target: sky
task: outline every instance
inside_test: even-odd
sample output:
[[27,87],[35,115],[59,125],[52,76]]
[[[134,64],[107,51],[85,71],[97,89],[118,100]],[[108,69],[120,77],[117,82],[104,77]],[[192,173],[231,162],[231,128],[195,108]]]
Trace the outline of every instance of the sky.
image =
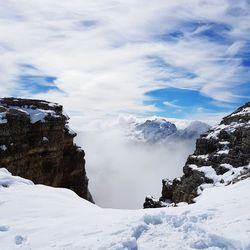
[[0,0],[0,88],[1,96],[10,96],[45,99],[63,104],[71,118],[73,126],[80,128],[96,120],[105,120],[121,115],[149,116],[156,115],[175,118],[215,121],[249,100],[250,92],[249,78],[250,56],[250,0],[177,0],[173,1],[161,0],[83,0]]

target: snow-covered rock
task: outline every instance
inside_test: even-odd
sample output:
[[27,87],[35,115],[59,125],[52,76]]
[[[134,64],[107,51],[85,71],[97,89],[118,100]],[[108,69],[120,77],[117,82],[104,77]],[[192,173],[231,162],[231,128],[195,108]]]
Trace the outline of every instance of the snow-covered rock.
[[[201,193],[204,188],[219,185],[226,185],[232,182],[235,182],[241,179],[250,176],[250,169],[249,165],[250,161],[250,111],[249,113],[250,101],[231,114],[223,118],[220,124],[213,127],[208,131],[200,136],[200,137],[196,142],[196,148],[194,153],[189,156],[183,169],[184,175],[179,179],[175,179],[172,185],[165,185],[164,180],[163,183],[162,194],[160,201],[168,200],[173,203],[185,202],[190,203],[194,202],[195,197]],[[145,199],[145,201],[144,206],[149,207]]]

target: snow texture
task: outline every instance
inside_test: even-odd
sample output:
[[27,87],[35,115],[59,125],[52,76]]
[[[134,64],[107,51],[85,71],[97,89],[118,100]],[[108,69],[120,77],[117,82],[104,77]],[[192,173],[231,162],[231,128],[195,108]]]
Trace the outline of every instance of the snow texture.
[[7,149],[6,145],[0,145],[0,150],[4,151],[8,150]]
[[[194,249],[207,249],[211,250],[226,249],[250,249],[250,215],[249,211],[250,203],[250,179],[246,179],[232,185],[216,187],[205,189],[195,204],[189,205],[181,204],[177,207],[171,207],[158,209],[130,210],[102,209],[82,199],[70,190],[39,185],[30,185],[29,181],[13,176],[5,169],[0,169],[0,180],[3,186],[9,186],[0,188],[0,250],[24,249],[55,250],[81,250],[86,249],[97,250],[121,250]],[[207,173],[213,174],[208,168]],[[232,165],[227,168],[233,169]]]
[[14,108],[28,115],[30,119],[31,123],[41,122],[45,122],[45,119],[47,116],[60,117],[60,115],[57,115],[55,111],[51,110],[47,110],[35,108],[36,109],[29,107],[21,107],[23,108],[13,106],[12,108]]
[[240,116],[238,115],[243,116],[248,115],[250,112],[250,107],[245,107],[245,108],[238,112],[231,114],[232,118],[234,116]]

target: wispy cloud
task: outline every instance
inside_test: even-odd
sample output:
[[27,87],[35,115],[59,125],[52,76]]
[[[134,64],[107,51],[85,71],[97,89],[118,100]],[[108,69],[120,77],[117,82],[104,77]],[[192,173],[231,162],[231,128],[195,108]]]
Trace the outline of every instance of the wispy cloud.
[[[154,0],[146,1],[94,0],[77,0],[73,1],[59,0],[48,0],[20,1],[7,0],[1,2],[0,13],[0,89],[2,95],[14,95],[44,98],[64,104],[70,113],[74,111],[86,121],[97,118],[104,118],[121,113],[143,113],[159,111],[155,105],[146,105],[146,101],[150,99],[144,93],[158,89],[170,87],[191,89],[198,91],[203,95],[211,98],[218,103],[232,103],[250,94],[241,91],[241,84],[249,84],[249,73],[246,56],[250,41],[250,10],[249,1],[240,0],[236,1],[224,0],[220,1],[196,0],[186,1],[182,0],[170,1]],[[53,87],[45,89],[41,86],[23,84],[19,77],[30,75],[31,70],[33,76],[54,76]],[[166,106],[175,105],[172,100],[168,100]],[[49,85],[47,81],[40,81],[39,84]]]
[[183,107],[174,103],[177,101],[171,101],[173,102],[168,101],[164,101],[163,104],[168,107],[176,109],[183,109]]

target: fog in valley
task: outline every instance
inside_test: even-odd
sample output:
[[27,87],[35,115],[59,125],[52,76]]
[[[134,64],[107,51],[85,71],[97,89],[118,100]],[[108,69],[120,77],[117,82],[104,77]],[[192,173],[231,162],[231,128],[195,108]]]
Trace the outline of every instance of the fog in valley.
[[87,174],[89,178],[89,186],[92,194],[97,205],[102,207],[131,209],[142,208],[145,196],[150,194],[158,198],[161,194],[161,182],[163,178],[172,178],[181,176],[184,164],[188,155],[193,152],[195,144],[194,140],[190,141],[169,142],[162,145],[154,144],[136,143],[126,137],[123,130],[119,128],[110,128],[110,129],[90,131],[77,131],[76,143],[82,147],[85,151],[86,166]]

